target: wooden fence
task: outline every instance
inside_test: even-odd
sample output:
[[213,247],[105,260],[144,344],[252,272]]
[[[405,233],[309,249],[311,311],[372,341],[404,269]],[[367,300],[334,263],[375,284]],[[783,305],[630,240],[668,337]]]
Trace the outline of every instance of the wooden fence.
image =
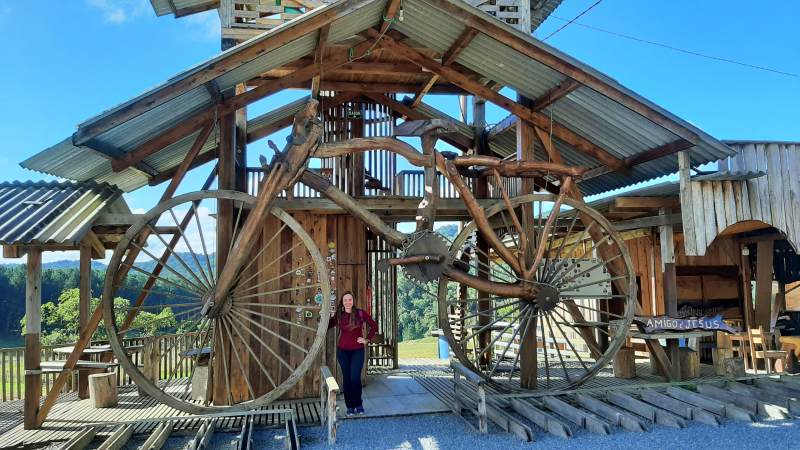
[[[181,358],[180,354],[192,347],[194,332],[185,334],[172,334],[157,337],[157,348],[160,356],[159,363],[159,379],[165,379],[169,377],[189,377],[191,369],[189,358]],[[0,348],[0,400],[5,402],[24,398],[24,347]],[[74,344],[60,344],[41,347],[41,361],[53,361],[66,360],[69,355],[56,353],[53,349],[70,346]],[[138,349],[131,353],[132,361],[138,366],[142,366],[142,347],[146,338],[140,337],[124,340],[124,346]],[[45,394],[49,391],[58,375],[57,371],[42,374],[42,387]],[[74,371],[61,393],[77,391],[78,387],[78,372]],[[121,367],[117,371],[118,385],[124,385],[134,383]],[[88,359],[100,361],[100,355],[94,355]],[[107,342],[93,342],[93,345],[101,345]]]

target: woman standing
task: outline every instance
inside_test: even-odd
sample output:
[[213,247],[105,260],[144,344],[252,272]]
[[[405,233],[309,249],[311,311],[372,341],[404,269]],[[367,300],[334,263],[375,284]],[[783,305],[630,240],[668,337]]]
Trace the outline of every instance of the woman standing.
[[[355,414],[364,414],[364,410],[361,395],[362,390],[361,379],[361,373],[365,359],[365,346],[375,336],[377,329],[377,324],[366,311],[354,307],[354,295],[348,291],[342,295],[341,300],[329,323],[329,328],[339,326],[339,336],[337,344],[337,359],[342,370],[343,388],[348,416]],[[364,324],[368,325],[369,331],[367,337],[363,337],[362,329]]]

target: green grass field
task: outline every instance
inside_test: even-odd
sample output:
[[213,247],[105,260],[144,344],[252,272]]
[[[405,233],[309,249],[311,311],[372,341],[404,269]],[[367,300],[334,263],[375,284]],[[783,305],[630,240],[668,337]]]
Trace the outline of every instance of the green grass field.
[[437,358],[438,356],[437,337],[425,337],[425,338],[400,342],[398,346],[398,354],[399,358]]

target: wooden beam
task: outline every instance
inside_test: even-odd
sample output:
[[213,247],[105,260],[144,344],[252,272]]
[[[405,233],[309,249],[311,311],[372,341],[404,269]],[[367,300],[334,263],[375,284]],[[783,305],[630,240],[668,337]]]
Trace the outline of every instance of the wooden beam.
[[650,228],[659,226],[681,224],[682,220],[681,214],[670,214],[666,215],[660,215],[650,216],[633,219],[614,222],[612,224],[617,231],[625,231],[629,230]]
[[[330,29],[330,24],[327,24],[319,29],[317,45],[314,56],[314,64],[321,64],[327,43]],[[320,75],[317,75],[312,78],[311,93],[311,98],[318,98],[320,89]]]
[[[192,170],[213,160],[217,159],[217,150],[216,149],[202,153],[197,156],[189,166],[188,170]],[[155,186],[169,180],[173,179],[175,175],[178,171],[179,167],[174,168],[163,172],[161,172],[158,176],[151,178],[147,185],[151,186]]]
[[580,87],[580,83],[572,79],[567,79],[549,90],[534,100],[531,109],[538,112],[546,108]]
[[[433,60],[416,51],[404,43],[398,42],[385,35],[382,40],[385,48],[434,73],[473,94],[492,102],[536,126],[546,129],[551,129],[554,136],[567,144],[615,169],[624,169],[624,163],[618,158],[612,155],[602,148],[557,122],[551,121],[550,117],[534,111],[492,90],[460,73]],[[363,35],[371,37],[377,37],[376,30],[367,30]]]
[[27,374],[28,371],[39,371],[41,363],[41,348],[40,344],[41,322],[41,282],[42,268],[41,249],[33,248],[28,251],[26,269],[25,334],[25,345],[24,368],[26,372],[25,379],[25,389],[23,421],[25,429],[33,429],[38,427],[36,419],[39,412],[40,399],[42,390],[41,383],[41,373],[35,374]]
[[[399,102],[384,95],[372,93],[365,93],[364,97],[389,108],[396,113],[411,120],[426,120],[431,118],[414,109],[402,102]],[[465,151],[472,148],[472,138],[457,133],[453,133],[446,135],[440,136],[440,139],[460,149]],[[454,121],[454,119],[449,119]]]
[[25,253],[22,247],[18,245],[3,245],[3,258],[21,258]]
[[772,295],[773,267],[773,260],[774,240],[763,240],[757,242],[756,267],[756,288],[755,311],[755,322],[754,327],[762,326],[765,331],[770,331],[770,327]]
[[[321,81],[321,90],[341,92],[374,93],[409,93],[418,91],[418,85],[407,83],[384,83],[362,82],[343,81],[326,78]],[[429,93],[436,94],[465,94],[465,90],[452,84],[437,84],[430,89]],[[294,84],[292,87],[306,88],[307,84],[301,83]]]
[[[326,72],[327,75],[351,75],[355,74],[368,75],[413,75],[418,76],[428,73],[425,72],[417,65],[405,62],[369,62],[353,61],[355,62],[346,63],[339,66]],[[315,58],[302,58],[284,65],[279,68],[271,70],[265,74],[280,73],[284,75],[315,62]],[[256,84],[262,79],[258,77],[250,81]]]
[[449,0],[425,0],[431,5],[448,14],[448,16],[491,37],[501,43],[587,86],[666,129],[678,136],[696,144],[699,139],[696,133],[683,124],[679,123],[631,94],[628,90],[616,84],[611,84],[594,72],[563,58],[537,43],[528,35],[512,31],[496,22],[495,18],[488,15],[475,14],[469,9],[462,5],[453,3]]
[[673,196],[667,197],[616,197],[611,208],[616,211],[621,210],[645,210],[665,208],[678,208],[681,206],[679,197]]
[[[467,28],[456,40],[454,44],[444,53],[442,60],[442,66],[448,66],[458,57],[479,32],[471,28]],[[432,89],[434,85],[439,79],[439,75],[435,74],[432,74],[426,83],[417,92],[411,105],[412,108],[416,108],[422,101],[425,95]]]
[[310,33],[345,16],[358,9],[376,2],[378,0],[367,0],[359,2],[347,2],[331,6],[311,15],[289,27],[280,27],[270,34],[269,38],[239,49],[196,71],[191,74],[130,101],[99,118],[80,125],[78,129],[73,135],[73,145],[81,145],[95,137],[178,96],[213,79],[221,76],[271,51]]
[[[80,244],[79,263],[79,303],[78,307],[79,313],[79,331],[87,327],[90,315],[89,313],[92,293],[91,290],[91,280],[92,274],[91,261],[93,257],[93,253],[92,244],[86,240]],[[91,372],[85,369],[79,371],[78,380],[78,398],[85,399],[89,397],[88,386],[88,377]]]
[[[348,61],[347,56],[343,55],[339,57],[330,59],[323,64],[313,64],[297,70],[291,74],[281,78],[267,81],[248,91],[224,100],[222,104],[201,111],[191,116],[179,124],[165,131],[131,151],[122,154],[112,162],[112,168],[116,171],[120,171],[137,163],[167,146],[201,129],[207,123],[216,117],[222,117],[265,97],[285,89],[310,80],[322,70],[335,67]],[[373,42],[368,40],[354,47],[354,54],[360,54],[373,46]]]
[[693,142],[683,139],[679,139],[663,145],[655,147],[625,159],[625,164],[631,167],[642,163],[647,162],[677,153],[681,151],[686,150],[694,146]]
[[380,25],[380,33],[384,33],[388,30],[391,25],[395,20],[399,20],[397,16],[398,11],[401,5],[401,0],[389,0],[386,7],[382,20],[379,25]]

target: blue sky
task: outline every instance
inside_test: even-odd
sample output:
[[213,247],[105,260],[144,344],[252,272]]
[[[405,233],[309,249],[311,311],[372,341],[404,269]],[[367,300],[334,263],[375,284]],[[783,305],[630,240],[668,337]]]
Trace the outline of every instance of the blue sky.
[[[664,0],[660,1],[605,0],[577,21],[546,42],[610,75],[618,81],[720,139],[758,139],[800,141],[800,77],[787,76],[688,55],[580,27],[580,23],[697,52],[800,74],[800,40],[796,25],[800,12],[800,2],[774,1],[761,2]],[[19,162],[71,135],[77,124],[216,54],[219,50],[219,22],[215,11],[180,19],[155,16],[147,0],[82,0],[38,2],[35,12],[25,0],[0,0],[0,39],[7,43],[0,48],[3,64],[0,73],[0,134],[4,139],[0,160],[0,180],[42,179],[47,177],[18,167]],[[164,187],[142,189],[125,197],[133,209],[148,209]],[[565,0],[553,15],[569,20],[596,0]],[[271,97],[250,108],[255,115],[305,94],[295,91]],[[428,96],[425,100],[457,116],[456,99]],[[542,39],[565,22],[553,16],[534,35]],[[188,181],[186,190],[199,188],[208,171],[200,169]],[[267,153],[264,141],[250,146],[249,158],[255,166],[258,153]],[[487,121],[496,122],[506,115],[498,109],[489,107]]]

